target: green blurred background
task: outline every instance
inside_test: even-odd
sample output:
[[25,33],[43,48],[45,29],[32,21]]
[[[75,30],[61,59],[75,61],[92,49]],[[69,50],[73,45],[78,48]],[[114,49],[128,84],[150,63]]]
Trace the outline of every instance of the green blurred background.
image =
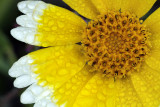
[[[16,23],[16,17],[17,17],[23,14],[18,11],[17,4],[19,2],[23,0],[0,0],[0,107],[33,107],[33,105],[24,105],[20,103],[20,97],[21,93],[26,89],[18,89],[14,88],[13,84],[14,78],[9,77],[8,72],[9,69],[16,60],[32,51],[34,51],[38,49],[38,47],[28,45],[13,38],[10,34],[10,30],[18,26]],[[42,0],[48,3],[54,4],[68,9],[72,11],[67,5],[62,2],[62,0]]]

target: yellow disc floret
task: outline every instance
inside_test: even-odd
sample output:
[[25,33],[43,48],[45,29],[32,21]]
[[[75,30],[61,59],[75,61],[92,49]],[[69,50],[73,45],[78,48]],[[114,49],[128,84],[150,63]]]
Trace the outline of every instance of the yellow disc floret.
[[145,57],[149,52],[150,48],[150,44],[148,39],[150,34],[140,20],[134,15],[128,12],[124,12],[124,13],[120,12],[110,11],[102,15],[98,16],[98,18],[88,23],[88,25],[83,34],[83,38],[82,42],[87,60],[88,65],[89,65],[93,66],[93,70],[102,72],[105,76],[110,77],[121,78],[126,76],[130,74],[131,72],[139,69]]

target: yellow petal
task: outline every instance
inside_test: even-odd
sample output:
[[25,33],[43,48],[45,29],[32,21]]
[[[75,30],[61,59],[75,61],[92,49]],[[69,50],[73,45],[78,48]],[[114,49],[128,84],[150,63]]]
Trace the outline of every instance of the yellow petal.
[[150,14],[152,15],[148,17],[144,23],[151,33],[150,40],[153,48],[156,49],[160,49],[160,16],[159,12],[160,14],[160,9],[156,10],[153,14]]
[[132,12],[139,17],[143,16],[152,6],[156,0],[107,0],[106,4],[108,9],[115,9],[116,11],[121,10],[122,12],[124,11],[128,11]]
[[130,79],[128,78],[124,80],[120,80],[114,81],[114,78],[107,79],[106,77],[102,77],[102,74],[100,73],[90,73],[88,67],[85,67],[82,71],[77,73],[76,75],[71,78],[57,90],[56,89],[54,95],[56,100],[58,100],[58,104],[61,105],[64,103],[66,104],[66,107],[108,107],[127,106],[142,106],[141,102],[139,99]]
[[144,107],[158,107],[160,104],[160,91],[159,93],[160,85],[160,77],[159,79],[160,74],[146,65],[145,63],[140,71],[140,72],[135,73],[131,76],[133,84],[142,102]]
[[96,73],[93,73],[89,72],[90,67],[86,66],[79,72],[78,72],[64,83],[61,87],[56,90],[55,89],[54,95],[54,99],[58,100],[57,104],[60,105],[64,104],[65,102],[66,106],[67,107],[72,107],[76,99],[76,98],[81,91],[82,89],[87,83],[94,75]]
[[78,95],[74,104],[74,107],[114,107],[116,105],[115,102],[116,90],[114,82],[114,79],[113,78],[107,79],[106,77],[102,77],[102,74],[97,73],[97,74],[92,77],[83,87],[79,93],[79,95]]
[[[153,5],[156,1],[157,0],[124,0],[126,1],[130,1],[131,2],[128,6],[130,7],[128,7],[131,11],[132,12],[136,14],[139,18],[146,14],[152,7]],[[124,3],[125,5],[125,2]]]
[[158,50],[155,50],[151,51],[151,52],[147,58],[146,57],[145,61],[148,65],[149,66],[155,70],[158,70],[159,72],[160,68],[160,53],[159,55],[160,51]]
[[151,34],[151,36],[149,38],[150,44],[151,42],[152,50],[159,50],[160,48],[160,33],[154,33],[156,34]]
[[99,15],[99,12],[93,4],[91,0],[62,0],[69,5],[70,7],[71,5],[71,9],[72,8],[78,12],[80,12],[78,13],[90,19],[95,19],[96,16]]
[[157,0],[109,0],[107,1],[112,3],[108,4],[108,7],[113,9],[120,10],[120,8],[122,12],[125,11],[129,11],[138,16],[139,18],[146,14],[151,8],[155,2]]
[[150,86],[151,87],[154,89],[155,93],[155,95],[157,95],[159,102],[158,100],[158,105],[160,105],[160,91],[159,93],[160,87],[160,72],[157,70],[155,70],[150,67],[146,64],[144,64],[140,72],[139,72],[142,77]]
[[[57,90],[56,90],[54,95],[56,100],[57,98],[58,100],[58,104],[60,104],[60,105],[64,103],[66,104],[66,107],[101,107],[105,107],[105,105],[109,105],[114,104],[114,94],[115,94],[114,90],[114,86],[112,86],[112,84],[114,81],[114,79],[108,80],[105,84],[101,77],[103,76],[101,75],[89,72],[89,68],[86,66],[82,71],[78,73],[73,77],[70,79]],[[110,97],[107,99],[106,101],[106,97]]]
[[142,105],[132,84],[131,83],[130,79],[128,78],[124,80],[116,80],[115,82],[113,78],[107,79],[105,76],[103,79],[102,74],[96,74],[96,75],[92,77],[93,78],[89,80],[83,88],[77,97],[77,98],[74,105],[76,107],[85,107],[83,106],[90,107],[118,107],[125,106],[123,107],[135,106],[140,106]]
[[150,9],[156,0],[71,0],[73,1],[69,0],[62,0],[65,2],[74,9],[82,15],[90,19],[95,19],[95,17],[101,13],[103,13],[109,10],[113,10],[113,9],[117,11],[121,9],[123,11],[130,11],[134,13],[139,17],[141,17],[147,13]]
[[32,64],[33,68],[32,71],[37,74],[39,75],[37,79],[39,79],[39,83],[45,83],[44,85],[48,86],[55,89],[57,88],[71,77],[81,70],[85,64],[85,58],[84,58],[82,53],[81,52],[81,46],[77,45],[71,45],[67,46],[62,46],[52,47],[44,49],[34,52],[28,55],[35,61]]
[[158,33],[159,35],[160,33],[160,16],[159,12],[160,14],[160,9],[158,9],[148,17],[144,22],[144,25],[145,23],[147,27],[153,35]]
[[60,45],[65,45],[74,44],[80,42],[82,38],[81,36],[86,25],[85,21],[83,19],[72,12],[63,8],[53,5],[47,4],[41,1],[23,1],[18,4],[19,10],[25,14],[27,15],[24,15],[20,16],[16,19],[17,23],[22,27],[18,27],[11,30],[11,33],[13,37],[23,42],[25,42],[32,45],[42,46],[44,47]]
[[[73,13],[63,8],[52,5],[47,5],[47,7],[43,10],[43,14],[36,17],[40,17],[39,18],[34,20],[37,20],[39,24],[38,25],[38,29],[37,27],[38,32],[36,35],[37,38],[38,36],[38,40],[41,44],[39,45],[47,47],[48,46],[63,45],[76,43],[81,41],[81,36],[83,32],[83,30],[86,25],[86,24],[80,17]],[[36,16],[38,12],[36,8],[33,14],[35,16]],[[37,8],[39,8],[38,6],[42,6],[40,5],[37,6]]]
[[133,85],[130,77],[127,77],[127,78],[120,80],[115,81],[117,82],[116,84],[117,88],[116,86],[117,90],[116,101],[116,107],[129,107],[133,106],[134,107],[142,107],[142,103],[139,97],[139,96],[136,91],[134,86]]

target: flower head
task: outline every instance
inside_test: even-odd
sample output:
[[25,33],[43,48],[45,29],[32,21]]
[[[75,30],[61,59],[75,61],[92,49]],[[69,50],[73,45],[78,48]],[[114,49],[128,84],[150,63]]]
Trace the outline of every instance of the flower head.
[[87,23],[80,17],[73,13],[63,8],[40,1],[23,1],[18,4],[18,7],[21,12],[25,14],[17,18],[17,23],[22,26],[12,29],[11,32],[12,36],[19,40],[32,45],[47,47],[31,53],[21,58],[13,65],[9,71],[9,75],[16,78],[13,85],[18,88],[23,88],[29,86],[21,96],[21,102],[25,104],[35,103],[34,107],[53,107],[57,106],[74,107],[115,107],[119,106],[148,107],[158,107],[160,104],[160,66],[160,58],[159,51],[160,47],[159,26],[160,14],[159,16],[160,9],[158,9],[144,20],[142,18],[151,8],[156,1],[156,0],[86,0],[64,0],[66,3],[86,18],[91,19],[91,21]]

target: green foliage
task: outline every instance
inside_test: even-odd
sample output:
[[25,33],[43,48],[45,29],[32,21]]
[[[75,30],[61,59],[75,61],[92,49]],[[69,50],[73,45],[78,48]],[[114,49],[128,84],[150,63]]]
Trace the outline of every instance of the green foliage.
[[8,75],[8,70],[11,66],[16,60],[16,57],[13,51],[12,46],[10,43],[10,42],[5,34],[1,31],[0,32],[0,73],[5,74],[3,75]]
[[13,11],[15,7],[15,10],[17,6],[16,5],[18,1],[19,0],[0,0],[0,28],[7,25],[4,25],[9,22],[7,21],[12,19],[10,18],[16,15],[15,13],[12,13],[15,11]]

